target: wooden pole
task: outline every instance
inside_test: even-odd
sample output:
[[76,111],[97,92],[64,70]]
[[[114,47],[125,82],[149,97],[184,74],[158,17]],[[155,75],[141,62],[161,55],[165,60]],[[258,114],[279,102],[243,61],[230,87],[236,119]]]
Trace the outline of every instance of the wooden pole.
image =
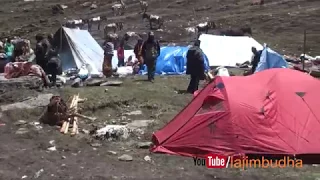
[[304,72],[305,67],[305,63],[306,49],[306,30],[304,30],[304,39],[303,54],[304,54],[302,58],[302,68]]

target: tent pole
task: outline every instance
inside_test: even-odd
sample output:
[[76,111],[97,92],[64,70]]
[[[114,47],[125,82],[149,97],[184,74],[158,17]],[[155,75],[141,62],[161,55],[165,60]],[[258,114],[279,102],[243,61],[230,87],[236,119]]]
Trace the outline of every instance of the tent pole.
[[304,31],[304,39],[303,54],[304,54],[302,58],[302,68],[304,72],[305,67],[305,63],[306,49],[306,28]]

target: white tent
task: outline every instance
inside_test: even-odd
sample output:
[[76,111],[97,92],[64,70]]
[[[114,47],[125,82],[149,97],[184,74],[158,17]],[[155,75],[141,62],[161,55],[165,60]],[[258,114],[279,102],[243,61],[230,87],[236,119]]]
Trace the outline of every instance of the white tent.
[[209,62],[209,66],[236,66],[236,63],[243,63],[251,60],[252,54],[251,47],[255,47],[259,50],[263,50],[263,46],[257,42],[257,41],[250,37],[244,36],[222,36],[203,34],[198,38],[201,42],[200,47],[207,56]]
[[[102,72],[102,67],[104,55],[104,52],[102,48],[95,40],[87,30],[73,29],[62,27],[56,32],[54,37],[56,41],[59,46],[60,50],[59,54],[62,61],[62,70],[65,71],[71,68],[80,68],[84,64],[89,64],[90,68],[91,74],[97,75]],[[116,68],[118,63],[117,52],[115,49],[114,54],[112,61],[112,67]],[[125,61],[131,56],[135,57],[133,50],[125,50],[124,55],[125,53]]]
[[88,64],[90,67],[91,74],[99,74],[102,70],[103,57],[104,57],[103,49],[101,47],[95,40],[87,30],[73,29],[62,27],[56,33],[54,37],[60,50],[59,53],[62,63],[62,69],[63,71],[67,70],[71,68],[80,68],[84,64]]

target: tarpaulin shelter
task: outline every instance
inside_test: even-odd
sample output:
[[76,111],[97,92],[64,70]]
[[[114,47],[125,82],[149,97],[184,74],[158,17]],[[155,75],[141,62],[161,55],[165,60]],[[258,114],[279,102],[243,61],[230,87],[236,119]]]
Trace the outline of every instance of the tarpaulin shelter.
[[[189,47],[185,46],[163,46],[165,47],[161,47],[160,54],[160,55],[157,60],[156,67],[156,74],[182,74],[186,72],[186,64],[187,60],[186,57]],[[209,62],[207,57],[204,53],[204,61],[206,69],[209,69]],[[142,74],[147,73],[147,67],[145,66],[144,70],[141,72]]]
[[[171,75],[182,74],[186,72],[186,61],[187,63],[186,55],[189,48],[190,47],[184,46],[162,46],[160,50],[160,55],[157,59],[156,68],[156,74],[169,74]],[[125,50],[124,52],[125,58],[125,62],[131,56],[135,59],[135,56],[133,50]],[[114,68],[117,67],[118,61],[117,55],[116,57],[117,52],[115,50],[115,55],[112,60],[112,65]],[[207,57],[204,53],[205,67],[207,69],[209,69],[209,62]],[[143,70],[141,70],[140,74],[146,74],[147,72],[147,68],[145,64]]]
[[285,60],[283,56],[276,52],[271,49],[265,44],[260,57],[260,60],[255,71],[255,73],[258,72],[268,69],[275,68],[288,68],[288,64],[286,60]]
[[59,53],[62,63],[62,70],[65,71],[72,68],[80,68],[84,64],[88,64],[90,68],[91,74],[99,74],[102,70],[102,66],[104,55],[103,49],[101,47],[94,39],[91,35],[87,30],[73,29],[62,27],[55,33],[54,38],[56,43],[59,47]]
[[243,36],[223,36],[206,34],[202,34],[199,38],[201,42],[200,46],[203,51],[209,59],[209,65],[212,67],[221,66],[230,67],[234,67],[238,63],[242,64],[247,61],[250,61],[252,57],[252,53],[251,48],[254,47],[258,50],[262,50],[263,46],[251,37]]
[[318,110],[320,106],[320,81],[304,73],[286,68],[276,68],[267,70],[248,76],[217,77],[214,81],[206,86],[177,116],[162,129],[153,134],[153,141],[154,145],[151,151],[156,152],[178,155],[203,157],[210,153],[229,155],[246,154],[291,154],[299,155],[316,154],[320,154],[320,111]]

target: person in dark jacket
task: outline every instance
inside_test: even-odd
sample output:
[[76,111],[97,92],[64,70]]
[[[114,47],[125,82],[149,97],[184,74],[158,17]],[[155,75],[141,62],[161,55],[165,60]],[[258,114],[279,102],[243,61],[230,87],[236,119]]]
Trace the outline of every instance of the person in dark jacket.
[[148,74],[148,79],[150,82],[154,82],[155,71],[156,65],[156,61],[158,57],[160,54],[160,46],[158,41],[156,40],[155,39],[154,34],[153,32],[149,32],[147,41],[145,41],[142,47],[142,56],[147,66]]
[[46,38],[42,35],[41,34],[37,34],[36,37],[37,44],[36,45],[35,51],[36,59],[36,63],[41,66],[44,70],[46,73],[47,69],[46,67],[48,60],[47,56],[51,48],[51,46],[47,38]]
[[259,62],[260,62],[260,59],[262,51],[263,50],[259,50],[259,51],[254,47],[252,47],[253,58],[251,63],[252,67],[251,71],[252,75],[255,71],[257,67]]
[[187,90],[188,92],[193,94],[194,92],[198,90],[198,88],[200,80],[204,80],[205,78],[205,67],[203,53],[201,49],[200,48],[200,40],[196,40],[196,41],[192,47],[188,50],[186,58],[187,58],[187,69],[186,74],[189,74],[191,77],[189,85]]
[[52,86],[56,86],[56,82],[57,76],[61,70],[61,61],[58,55],[58,50],[56,49],[51,49],[48,53],[47,73],[47,74],[51,74],[51,79],[50,77],[51,84]]

